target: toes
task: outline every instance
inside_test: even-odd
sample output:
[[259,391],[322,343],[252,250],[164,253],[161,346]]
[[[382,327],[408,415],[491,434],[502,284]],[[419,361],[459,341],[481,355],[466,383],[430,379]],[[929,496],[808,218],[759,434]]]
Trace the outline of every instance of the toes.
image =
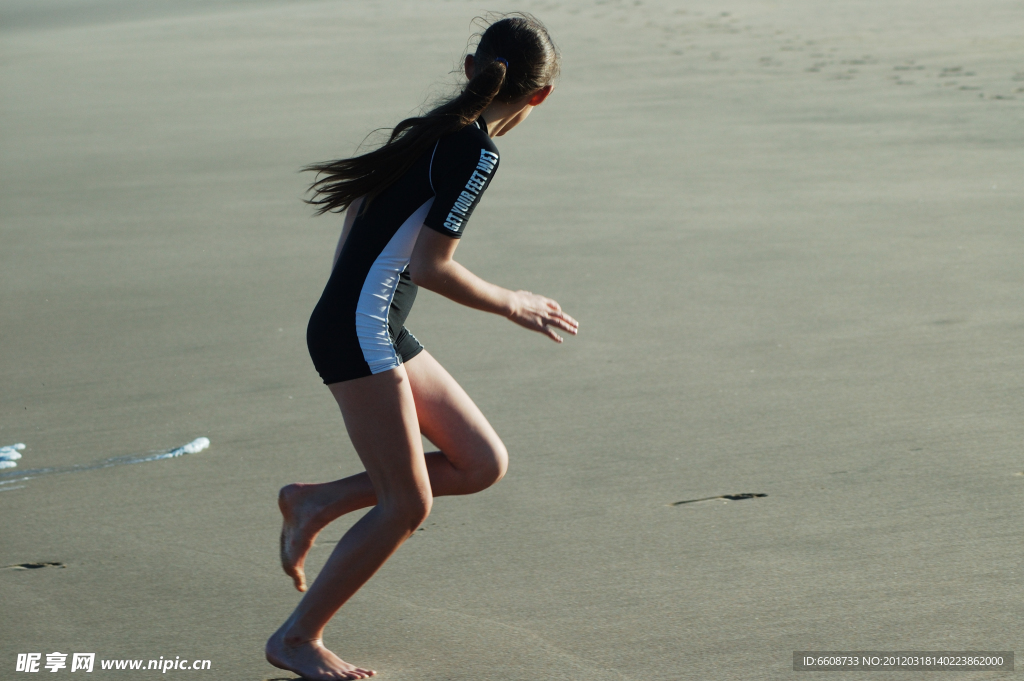
[[306,590],[306,582],[304,572],[301,571],[293,567],[290,569],[285,569],[286,574],[293,579],[294,586],[298,591],[303,592]]

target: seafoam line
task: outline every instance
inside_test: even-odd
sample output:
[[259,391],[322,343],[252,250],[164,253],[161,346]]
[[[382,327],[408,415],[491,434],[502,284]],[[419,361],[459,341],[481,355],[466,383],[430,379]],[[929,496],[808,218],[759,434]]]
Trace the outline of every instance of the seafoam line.
[[16,461],[22,458],[20,452],[27,447],[23,442],[11,445],[0,447],[0,469],[11,468],[17,467]]
[[[23,470],[0,473],[0,485],[6,485],[45,475],[81,472],[117,466],[141,463],[179,457],[184,455],[198,453],[210,447],[210,440],[205,437],[200,437],[182,446],[169,450],[163,450],[146,454],[139,454],[107,458],[90,464],[81,464],[77,465]],[[12,487],[0,487],[0,491],[18,488]]]

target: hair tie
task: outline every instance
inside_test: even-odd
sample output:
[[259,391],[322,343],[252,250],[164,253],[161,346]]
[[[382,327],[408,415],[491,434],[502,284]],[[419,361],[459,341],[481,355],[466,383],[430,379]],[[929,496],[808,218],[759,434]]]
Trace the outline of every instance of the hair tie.
[[508,63],[506,59],[499,57],[497,57],[493,60],[496,62],[501,62],[508,70]]

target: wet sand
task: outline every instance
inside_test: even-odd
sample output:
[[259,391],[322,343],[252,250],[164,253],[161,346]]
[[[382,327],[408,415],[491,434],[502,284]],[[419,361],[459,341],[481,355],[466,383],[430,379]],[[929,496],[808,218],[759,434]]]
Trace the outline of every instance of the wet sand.
[[[502,166],[458,250],[458,259],[486,279],[551,295],[581,321],[581,334],[562,346],[423,292],[408,325],[478,402],[509,446],[513,465],[502,484],[471,498],[439,499],[426,523],[328,628],[326,644],[384,679],[790,679],[793,650],[1020,650],[1023,352],[1024,58],[1020,8],[1010,3],[755,2],[674,4],[646,2],[524,3],[547,23],[564,54],[563,77],[552,99],[500,143]],[[0,2],[0,446],[26,443],[18,470],[85,466],[114,457],[142,457],[208,436],[210,448],[189,456],[33,478],[0,493],[0,564],[61,563],[33,570],[0,569],[0,668],[13,670],[17,653],[94,652],[100,659],[211,659],[213,671],[166,674],[250,681],[293,677],[264,663],[261,645],[298,599],[277,563],[276,489],[289,482],[326,480],[360,470],[337,411],[305,353],[305,323],[327,276],[341,218],[313,218],[299,200],[309,179],[296,171],[307,162],[350,154],[370,129],[399,121],[453,79],[477,5],[460,2],[286,2],[35,4]],[[309,562],[313,574],[354,517],[327,529]],[[765,497],[673,503],[745,492]]]

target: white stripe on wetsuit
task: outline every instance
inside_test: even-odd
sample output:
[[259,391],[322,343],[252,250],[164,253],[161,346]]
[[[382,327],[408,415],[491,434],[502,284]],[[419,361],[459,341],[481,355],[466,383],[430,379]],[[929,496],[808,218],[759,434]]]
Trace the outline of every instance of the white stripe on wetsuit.
[[404,222],[374,261],[360,290],[355,317],[355,328],[364,359],[369,366],[372,374],[380,373],[396,367],[401,364],[388,332],[388,317],[392,301],[399,282],[400,275],[409,262],[420,230],[434,200],[433,197],[423,204]]

